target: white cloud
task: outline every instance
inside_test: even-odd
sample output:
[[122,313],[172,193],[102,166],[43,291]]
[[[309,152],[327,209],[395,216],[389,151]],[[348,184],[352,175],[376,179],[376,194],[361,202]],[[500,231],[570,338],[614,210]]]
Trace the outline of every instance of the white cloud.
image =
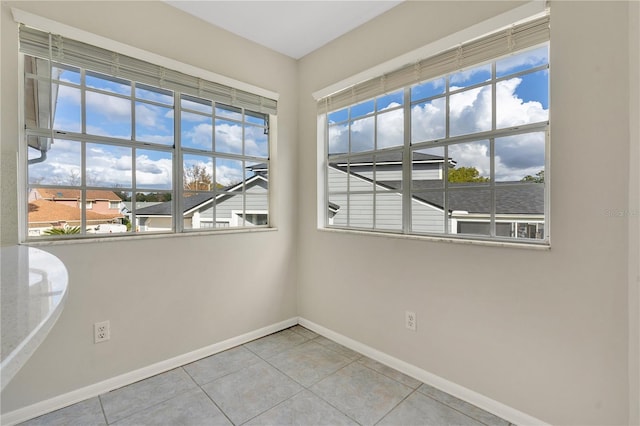
[[216,182],[226,187],[240,182],[243,180],[243,174],[242,170],[238,168],[234,168],[226,165],[217,165],[216,168]]
[[215,137],[216,151],[225,152],[238,153],[242,153],[242,126],[238,125],[233,125],[224,123],[226,124],[217,124],[215,130]]

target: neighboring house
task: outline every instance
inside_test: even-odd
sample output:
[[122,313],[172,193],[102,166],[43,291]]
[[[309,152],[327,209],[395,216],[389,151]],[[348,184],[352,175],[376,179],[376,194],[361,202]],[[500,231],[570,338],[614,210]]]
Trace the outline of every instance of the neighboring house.
[[[219,194],[214,197],[210,194],[196,194],[183,199],[183,217],[185,229],[219,228],[268,225],[268,179],[266,170],[257,165],[248,168],[256,174],[244,181],[226,188]],[[173,202],[165,202],[136,210],[136,229],[141,232],[164,231],[172,229],[172,218]]]
[[[375,212],[376,229],[402,230],[402,208],[401,183],[402,163],[397,152],[376,156],[374,181],[374,165],[370,156],[363,156],[356,162],[352,161],[348,169],[346,163],[336,162],[330,164],[328,177],[330,193],[328,204],[330,225],[347,226],[347,215],[351,217],[348,225],[372,229]],[[489,235],[491,197],[483,190],[467,190],[449,191],[448,207],[445,215],[442,189],[443,184],[445,161],[443,157],[415,152],[412,168],[412,228],[414,232],[443,233],[446,220],[451,233]],[[244,183],[246,199],[243,224],[243,211],[242,182],[228,188],[214,198],[209,194],[196,194],[183,200],[183,217],[185,229],[213,228],[264,225],[268,223],[268,175],[260,164],[250,167],[255,174]],[[498,182],[496,189],[496,235],[508,237],[542,238],[544,222],[544,185],[535,183],[508,182]],[[165,202],[137,210],[137,229],[141,232],[171,230],[173,202]],[[453,168],[457,163],[449,158],[447,165]],[[375,204],[373,193],[375,185]]]
[[[329,221],[331,225],[347,226],[348,217],[350,227],[374,228],[374,205],[375,207],[375,229],[402,230],[402,202],[401,191],[402,161],[399,152],[376,155],[375,164],[371,156],[363,156],[349,164],[342,162],[330,163],[328,180],[329,196]],[[443,233],[447,220],[450,233],[489,235],[491,200],[489,191],[476,188],[472,190],[450,190],[446,215],[444,209],[443,184],[445,163],[448,167],[454,167],[457,163],[449,158],[446,163],[443,157],[415,152],[413,157],[412,174],[412,228],[413,232]],[[499,182],[496,186],[496,235],[509,237],[542,238],[544,229],[544,185],[539,183]],[[462,189],[462,184],[449,184],[450,188],[457,185]]]
[[[38,236],[48,229],[81,226],[81,191],[72,189],[34,188],[29,191],[28,208],[29,236]],[[113,191],[97,190],[86,190],[86,226],[88,232],[101,232],[99,227],[112,230],[120,230],[120,227],[110,229],[111,224],[121,224],[123,216],[120,211],[122,200]]]

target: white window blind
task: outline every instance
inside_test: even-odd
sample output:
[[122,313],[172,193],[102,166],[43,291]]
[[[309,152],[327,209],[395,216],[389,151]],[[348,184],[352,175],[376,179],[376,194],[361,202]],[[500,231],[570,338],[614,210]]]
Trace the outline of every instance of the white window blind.
[[49,59],[55,62],[86,68],[109,75],[137,81],[157,87],[173,90],[233,106],[245,108],[254,111],[269,114],[277,114],[277,101],[269,98],[189,75],[122,54],[57,35],[20,25],[20,52],[30,55]]
[[532,47],[550,40],[550,16],[546,15],[526,22],[513,25],[508,28],[476,39],[417,62],[383,75],[348,87],[318,100],[318,107],[323,111],[331,111],[361,102],[372,98],[383,93],[387,93],[413,84],[434,78],[491,60],[525,48]]

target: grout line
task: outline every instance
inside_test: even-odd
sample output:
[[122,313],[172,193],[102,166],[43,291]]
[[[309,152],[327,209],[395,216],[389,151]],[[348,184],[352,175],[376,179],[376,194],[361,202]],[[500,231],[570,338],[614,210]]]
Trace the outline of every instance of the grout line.
[[395,405],[384,414],[373,424],[376,425],[379,423],[386,417],[401,404],[407,400],[410,396],[417,392],[417,389],[413,389],[412,391],[403,398]]
[[107,420],[106,412],[103,405],[102,400],[100,396],[100,395],[97,396],[101,409],[105,422],[106,425],[109,425],[108,418]]

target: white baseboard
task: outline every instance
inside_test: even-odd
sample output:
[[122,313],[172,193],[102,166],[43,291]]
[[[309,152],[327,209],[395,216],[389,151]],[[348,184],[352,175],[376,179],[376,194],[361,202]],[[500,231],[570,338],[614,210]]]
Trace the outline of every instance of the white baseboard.
[[207,346],[185,354],[138,369],[79,389],[3,414],[0,418],[0,424],[7,426],[16,424],[102,394],[170,370],[256,339],[298,324],[298,318],[294,317],[284,321],[267,326],[224,341]]
[[480,408],[510,422],[521,426],[530,425],[543,426],[548,424],[527,414],[457,384],[368,346],[303,318],[299,318],[299,324],[311,330],[340,344],[401,372]]
[[294,317],[212,345],[99,382],[5,414],[0,419],[0,424],[10,426],[102,394],[184,365],[298,324],[379,362],[487,411],[517,425],[549,425],[527,414],[403,361],[306,319]]

